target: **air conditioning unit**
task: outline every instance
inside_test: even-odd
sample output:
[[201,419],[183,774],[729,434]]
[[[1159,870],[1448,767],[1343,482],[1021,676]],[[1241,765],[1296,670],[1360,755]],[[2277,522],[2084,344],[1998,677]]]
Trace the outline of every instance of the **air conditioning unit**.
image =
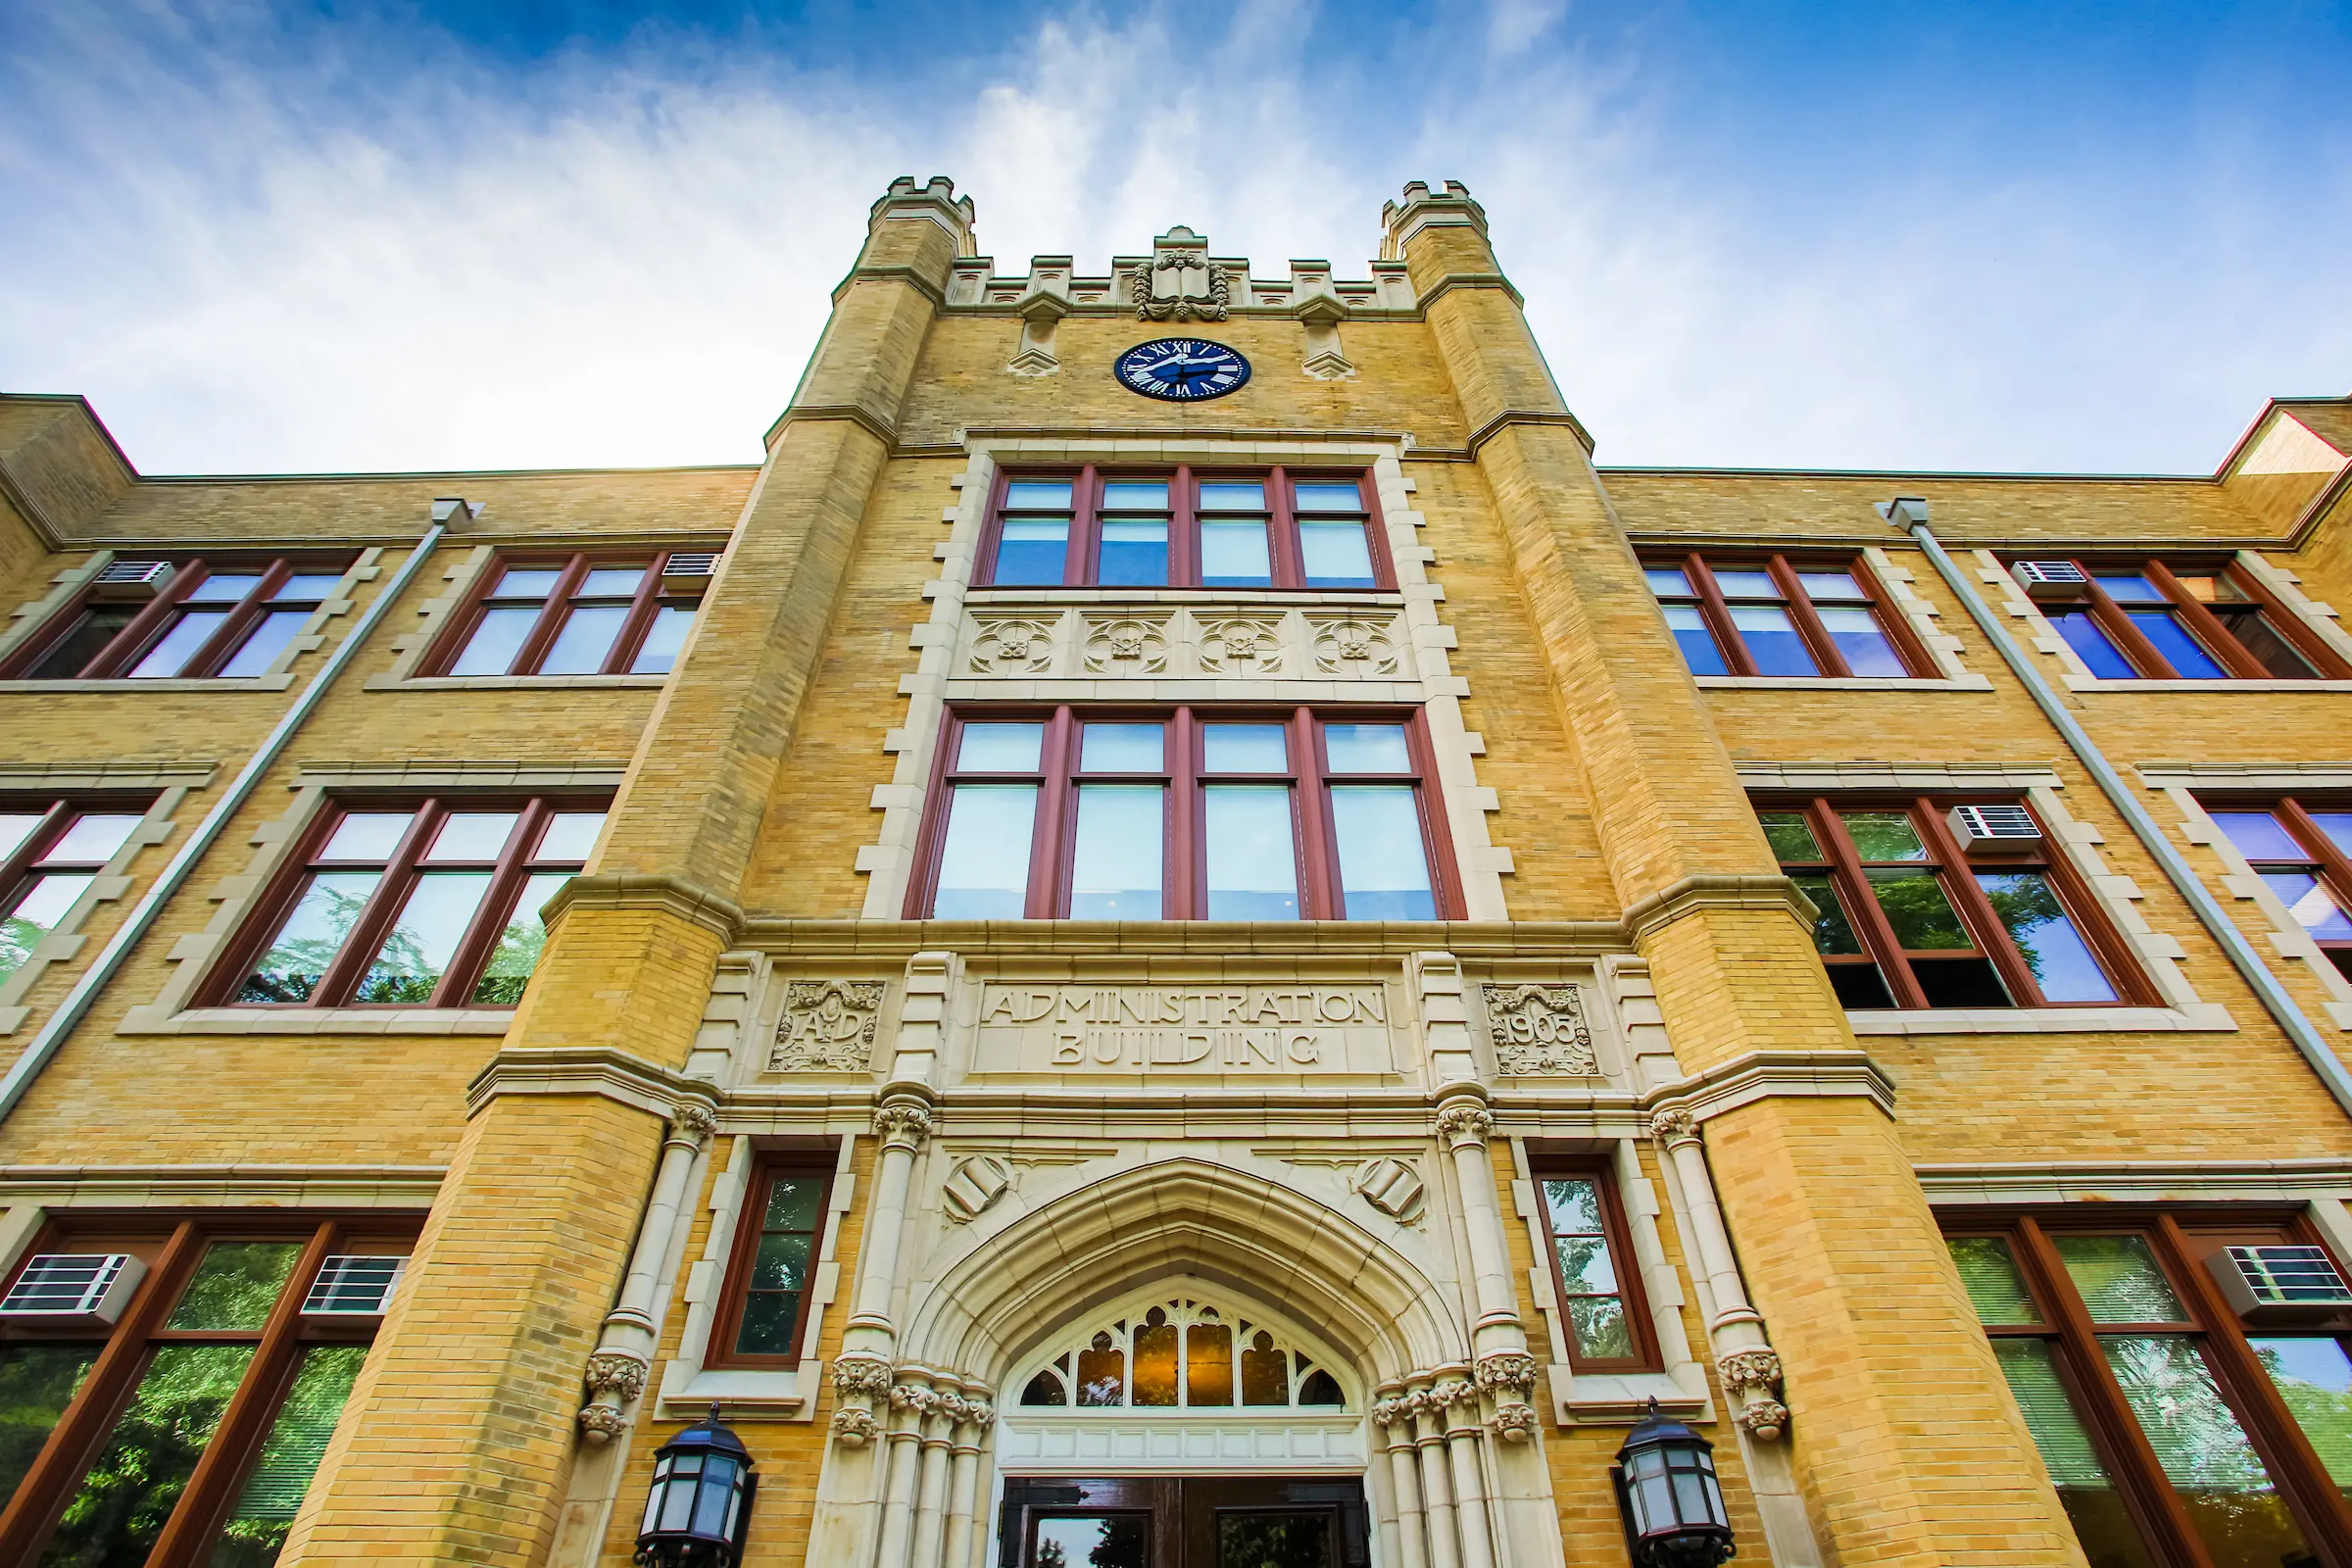
[[1948,811],[1946,819],[1954,835],[1969,853],[2040,842],[2043,836],[2030,812],[2021,805],[1961,805]]
[[706,588],[714,574],[718,553],[673,553],[668,556],[662,572],[662,586],[665,592],[699,592]]
[[95,599],[114,601],[142,601],[152,599],[170,583],[174,571],[173,564],[164,561],[138,561],[117,560],[102,568],[92,581],[92,594]]
[[2030,598],[2036,600],[2071,599],[2080,597],[2088,583],[2088,576],[2071,561],[2019,561],[2010,567],[2013,577],[2026,591]]
[[306,1316],[346,1317],[382,1315],[407,1265],[407,1256],[339,1254],[326,1257],[305,1299],[302,1310]]
[[32,1256],[0,1302],[0,1319],[45,1326],[110,1326],[120,1318],[147,1268],[136,1256],[120,1253],[58,1253]]
[[2275,1323],[2328,1318],[2352,1309],[2352,1292],[2324,1249],[2311,1246],[2230,1246],[2209,1256],[2207,1264],[2234,1310],[2249,1323]]

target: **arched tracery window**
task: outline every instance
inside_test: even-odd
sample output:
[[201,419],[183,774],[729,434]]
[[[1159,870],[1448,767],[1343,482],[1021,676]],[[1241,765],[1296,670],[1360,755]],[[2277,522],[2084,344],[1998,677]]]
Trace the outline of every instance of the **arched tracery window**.
[[1087,1324],[1026,1381],[1018,1402],[1023,1407],[1127,1408],[1343,1408],[1348,1399],[1338,1380],[1280,1331],[1195,1298],[1175,1298],[1111,1321]]

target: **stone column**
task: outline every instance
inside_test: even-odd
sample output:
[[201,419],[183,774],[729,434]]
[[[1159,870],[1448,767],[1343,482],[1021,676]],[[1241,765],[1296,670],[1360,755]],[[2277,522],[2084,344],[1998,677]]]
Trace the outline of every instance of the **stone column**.
[[584,1438],[601,1445],[628,1431],[626,1408],[644,1393],[656,1349],[662,1265],[673,1240],[696,1159],[718,1125],[714,1109],[701,1102],[683,1102],[671,1119],[655,1184],[619,1298],[606,1318],[602,1339],[588,1362],[584,1378],[592,1398],[577,1416]]
[[939,1395],[920,1383],[900,1382],[891,1389],[886,1443],[886,1478],[878,1563],[886,1568],[911,1564],[917,1488],[925,1426],[937,1406]]
[[1468,1368],[1453,1366],[1440,1369],[1441,1380],[1431,1395],[1438,1403],[1445,1434],[1445,1451],[1449,1463],[1462,1568],[1494,1568],[1494,1556],[1481,1448],[1480,1399],[1475,1385],[1466,1378]]
[[969,1568],[975,1548],[975,1523],[980,1511],[979,1492],[984,1446],[995,1422],[995,1410],[986,1397],[987,1386],[967,1377],[960,1417],[954,1429],[949,1489],[949,1501],[941,1553],[944,1568]]
[[1413,1414],[1398,1396],[1403,1392],[1400,1384],[1385,1384],[1371,1414],[1381,1434],[1380,1443],[1390,1461],[1392,1489],[1395,1494],[1399,1568],[1428,1568],[1429,1560],[1423,1534],[1425,1527],[1413,1432]]
[[1740,1424],[1760,1442],[1778,1440],[1788,1421],[1788,1409],[1775,1397],[1781,1379],[1781,1363],[1765,1332],[1764,1321],[1748,1301],[1716,1199],[1696,1122],[1689,1110],[1674,1107],[1654,1114],[1649,1129],[1674,1164],[1676,1177],[1688,1210],[1688,1237],[1716,1307],[1707,1328],[1726,1395],[1736,1402]]
[[1446,1417],[1445,1405],[1425,1378],[1416,1378],[1416,1385],[1403,1400],[1411,1416],[1415,1458],[1426,1514],[1430,1568],[1464,1568],[1445,1432]]
[[[1749,1059],[1863,1061],[1730,759],[1663,621],[1575,416],[1566,409],[1487,238],[1485,214],[1462,187],[1412,184],[1388,212],[1384,257],[1402,261],[1446,368],[1564,713],[1602,856],[1686,1073],[1706,1074]],[[1723,1211],[1759,1308],[1772,1317],[1783,1357],[1798,1472],[1833,1559],[1847,1568],[1892,1563],[2080,1560],[2072,1530],[2028,1441],[1891,1124],[1869,1097],[1766,1094],[1713,1120],[1708,1140]]]
[[897,1333],[890,1311],[906,1207],[915,1157],[932,1131],[932,1113],[925,1100],[904,1092],[886,1100],[874,1112],[873,1129],[882,1143],[875,1161],[873,1191],[868,1202],[852,1311],[833,1372],[840,1402],[832,1421],[835,1432],[850,1446],[859,1446],[878,1431],[879,1399],[897,1396],[893,1385]]
[[909,1561],[917,1568],[939,1568],[946,1523],[950,1460],[955,1429],[962,1423],[963,1409],[962,1397],[952,1388],[935,1390],[936,1403],[922,1421],[913,1544]]
[[1474,1348],[1482,1359],[1489,1354],[1526,1356],[1526,1344],[1509,1276],[1503,1222],[1488,1143],[1494,1124],[1481,1094],[1455,1093],[1441,1103],[1435,1122],[1436,1133],[1451,1153],[1464,1212],[1464,1223],[1475,1275],[1475,1298],[1480,1312],[1473,1331]]

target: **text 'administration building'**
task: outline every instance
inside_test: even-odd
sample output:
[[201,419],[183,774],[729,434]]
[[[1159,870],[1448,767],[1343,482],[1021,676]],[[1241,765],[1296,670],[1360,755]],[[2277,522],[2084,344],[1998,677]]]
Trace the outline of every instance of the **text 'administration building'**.
[[[2271,403],[2210,479],[1594,469],[1462,187],[1405,186],[1366,283],[1305,260],[1267,279],[1180,227],[1092,277],[1057,256],[999,276],[947,180],[887,192],[818,347],[757,469],[143,479],[75,398],[0,399],[0,1563],[624,1563],[653,1511],[654,1560],[865,1568],[1533,1568],[1643,1565],[2083,1564],[2106,1568],[2352,1568],[2352,399]],[[752,1457],[757,1490],[731,1495],[712,1404]]]

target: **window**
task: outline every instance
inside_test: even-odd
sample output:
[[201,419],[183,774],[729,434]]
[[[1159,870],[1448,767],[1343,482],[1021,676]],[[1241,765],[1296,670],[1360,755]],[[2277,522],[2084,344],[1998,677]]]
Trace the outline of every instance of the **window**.
[[2207,804],[2207,810],[2234,846],[2337,968],[2352,978],[2352,808],[2286,798],[2257,806]]
[[760,1159],[746,1188],[746,1198],[708,1364],[786,1368],[797,1365],[806,1335],[808,1287],[823,1239],[834,1163],[805,1154],[771,1154]]
[[1338,1380],[1287,1336],[1239,1312],[1197,1298],[1179,1296],[1108,1321],[1089,1324],[1056,1348],[1059,1352],[1022,1381],[1019,1405],[1034,1408],[1126,1409],[1341,1408],[1348,1399]]
[[341,579],[350,558],[191,558],[152,564],[155,571],[136,572],[142,563],[117,562],[0,671],[14,679],[71,679],[248,678],[266,673]]
[[62,802],[0,806],[0,982],[4,982],[26,962],[36,945],[55,930],[142,820],[143,811],[128,806],[101,807]]
[[2071,597],[2043,601],[2042,611],[2094,676],[2103,679],[2186,679],[2190,680],[2352,678],[2352,669],[2253,575],[2231,563],[2196,564],[2148,560],[2128,563],[2070,561],[2087,579]]
[[1416,714],[1224,711],[1184,708],[1150,715],[1064,709],[1035,714],[964,709],[949,715],[921,875],[909,890],[907,918],[1014,919],[1422,920],[1447,917],[1459,906],[1435,825],[1442,821]]
[[1393,586],[1374,514],[1368,473],[1304,470],[1223,475],[1179,466],[1173,473],[1132,474],[1086,468],[1075,474],[1007,476],[982,551],[981,586],[1049,586],[1369,589]]
[[1644,562],[1645,575],[1690,670],[1698,675],[1904,677],[1933,667],[1899,616],[1886,613],[1858,562],[1793,563],[1779,554],[1752,560],[1708,560],[1694,554],[1673,561]]
[[344,803],[328,813],[297,874],[281,887],[263,927],[270,935],[242,960],[230,966],[222,1002],[239,1004],[509,1007],[517,1004],[545,940],[538,911],[561,885],[580,870],[605,820],[602,803],[536,800],[516,803],[430,800],[415,805]]
[[2133,972],[2105,925],[2088,916],[2089,898],[2061,858],[2044,852],[2045,838],[1983,842],[1964,853],[1944,814],[1956,802],[1916,799],[1876,803],[1810,801],[1761,806],[1758,817],[1782,866],[1818,908],[1814,940],[1842,1004],[1849,1008],[1998,1007],[2112,1004],[2126,999]]
[[155,1229],[79,1233],[51,1229],[32,1254],[128,1252],[147,1268],[115,1326],[34,1327],[20,1320],[0,1320],[0,1380],[10,1391],[9,1422],[0,1431],[0,1495],[21,1495],[0,1543],[0,1561],[53,1564],[165,1560],[251,1568],[274,1564],[366,1358],[379,1313],[309,1309],[311,1288],[330,1259],[405,1258],[413,1247],[414,1225],[371,1218],[301,1226],[161,1221]]
[[1536,1178],[1554,1283],[1564,1307],[1563,1325],[1572,1367],[1580,1372],[1653,1369],[1660,1365],[1647,1316],[1639,1296],[1622,1210],[1606,1170],[1598,1164],[1562,1164],[1555,1168],[1538,1168]]
[[2208,1261],[2230,1245],[2318,1244],[2296,1219],[2223,1224],[2209,1210],[2119,1215],[2061,1210],[1987,1225],[1947,1215],[1953,1258],[2089,1562],[2125,1568],[2199,1563],[2234,1568],[2316,1562],[2309,1540],[2341,1540],[2352,1519],[2343,1499],[2352,1482],[2352,1359],[2346,1352],[2348,1317],[2275,1328],[2242,1326],[2208,1270]]
[[671,555],[629,561],[576,556],[502,559],[485,575],[481,592],[458,618],[457,629],[428,670],[451,676],[665,674],[672,668],[696,613],[707,577],[702,574],[666,574]]

